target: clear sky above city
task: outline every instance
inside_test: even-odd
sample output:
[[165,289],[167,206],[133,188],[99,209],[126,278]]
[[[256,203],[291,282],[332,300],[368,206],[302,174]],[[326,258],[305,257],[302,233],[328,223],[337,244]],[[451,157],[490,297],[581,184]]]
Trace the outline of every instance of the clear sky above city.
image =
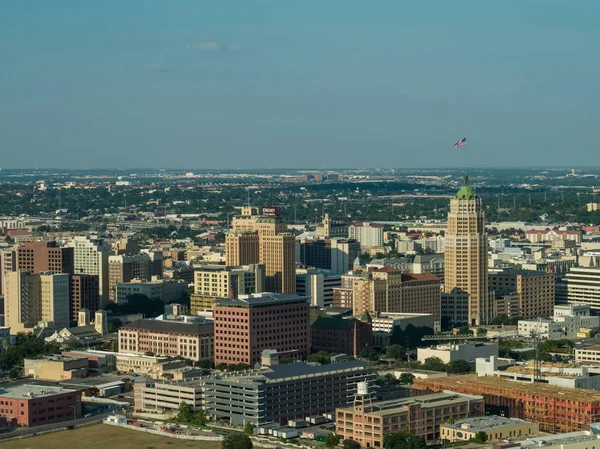
[[390,167],[457,167],[465,163],[461,150],[451,148],[456,140],[467,136],[470,166],[600,165],[598,129],[598,104],[600,97],[600,0],[411,1],[360,1],[162,0],[44,1],[2,0],[0,10],[0,168],[58,167],[73,168],[139,168]]

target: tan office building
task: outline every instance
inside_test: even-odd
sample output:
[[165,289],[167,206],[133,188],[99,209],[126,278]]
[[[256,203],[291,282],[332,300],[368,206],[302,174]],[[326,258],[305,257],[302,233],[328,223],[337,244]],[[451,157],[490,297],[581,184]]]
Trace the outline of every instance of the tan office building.
[[[242,216],[234,217],[232,223],[232,231],[226,236],[226,263],[233,266],[238,265],[261,264],[265,266],[265,290],[276,293],[295,293],[296,287],[295,267],[296,261],[295,253],[296,249],[295,238],[292,234],[287,234],[287,225],[281,222],[277,216],[261,216],[256,208],[248,207],[242,209]],[[272,213],[277,214],[277,208],[262,208],[262,212],[267,209]]]
[[70,322],[70,303],[69,299],[70,283],[68,274],[33,274],[27,271],[9,272],[6,278],[5,317],[5,325],[11,328],[12,332],[22,332],[31,329],[42,321],[51,322],[58,327],[67,327]]
[[[515,295],[518,299],[518,309],[517,314],[511,316],[520,316],[525,318],[548,317],[553,315],[555,300],[555,273],[518,270],[492,270],[489,274],[489,289],[495,293],[496,297],[508,295]],[[507,310],[514,313],[514,310]]]
[[367,311],[378,313],[421,313],[432,314],[435,322],[440,322],[441,283],[439,278],[429,273],[409,275],[389,266],[372,271],[371,278],[356,278],[352,280],[352,292],[353,314],[359,316]]
[[468,177],[465,177],[465,183],[456,195],[450,201],[450,211],[448,215],[448,228],[445,241],[444,264],[445,268],[444,299],[445,306],[442,314],[450,317],[453,323],[467,323],[471,325],[478,325],[487,323],[491,318],[492,313],[488,293],[488,246],[485,228],[485,217],[481,200],[475,193],[468,183]]
[[483,397],[450,392],[444,392],[406,398],[371,403],[367,396],[357,395],[353,407],[336,408],[336,433],[341,436],[342,440],[353,440],[357,442],[364,448],[383,448],[383,442],[386,435],[403,431],[423,438],[428,442],[433,442],[439,438],[439,426],[451,418],[456,419],[482,415],[484,411],[484,404]]
[[235,297],[240,294],[250,294],[263,292],[265,287],[265,265],[257,264],[236,267],[217,265],[207,266],[203,266],[195,270],[194,275],[194,293],[190,299],[190,305],[191,313],[195,314],[199,311],[214,307],[216,298]]
[[202,324],[153,320],[139,320],[121,327],[118,333],[119,351],[127,353],[150,354],[162,356],[181,357],[197,361],[213,358],[214,336],[214,323]]

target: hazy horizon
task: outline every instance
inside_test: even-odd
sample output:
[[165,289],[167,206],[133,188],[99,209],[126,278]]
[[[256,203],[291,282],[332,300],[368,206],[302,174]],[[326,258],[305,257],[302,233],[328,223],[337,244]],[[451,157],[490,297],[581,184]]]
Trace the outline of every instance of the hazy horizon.
[[147,169],[218,170],[376,168],[457,170],[464,166],[464,148],[453,150],[454,142],[467,136],[468,165],[472,169],[507,168],[586,168],[585,160],[598,152],[595,135],[600,73],[598,18],[600,3],[590,0],[566,3],[556,0],[509,1],[498,3],[475,1],[413,3],[384,0],[371,4],[355,0],[326,2],[230,1],[105,1],[97,3],[66,0],[33,3],[5,0],[0,15],[0,53],[3,63],[0,79],[0,168],[81,169]]

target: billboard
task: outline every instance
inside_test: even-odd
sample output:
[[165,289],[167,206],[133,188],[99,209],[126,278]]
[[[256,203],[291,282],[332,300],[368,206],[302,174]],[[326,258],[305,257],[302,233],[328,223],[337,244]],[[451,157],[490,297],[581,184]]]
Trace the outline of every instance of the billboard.
[[261,210],[261,215],[267,217],[278,217],[279,215],[279,208],[277,207],[267,206],[269,207],[262,207]]

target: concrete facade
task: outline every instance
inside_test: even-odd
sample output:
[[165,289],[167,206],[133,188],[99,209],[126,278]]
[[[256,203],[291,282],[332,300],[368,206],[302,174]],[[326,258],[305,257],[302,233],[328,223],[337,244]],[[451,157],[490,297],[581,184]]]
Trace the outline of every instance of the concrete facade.
[[233,425],[243,425],[248,422],[255,424],[277,422],[286,425],[289,420],[302,419],[311,416],[334,412],[335,408],[350,403],[356,392],[358,382],[373,382],[375,374],[365,362],[353,361],[327,365],[313,366],[302,362],[268,367],[242,373],[218,374],[204,378],[205,386],[205,401],[206,414],[214,418],[230,420]]

